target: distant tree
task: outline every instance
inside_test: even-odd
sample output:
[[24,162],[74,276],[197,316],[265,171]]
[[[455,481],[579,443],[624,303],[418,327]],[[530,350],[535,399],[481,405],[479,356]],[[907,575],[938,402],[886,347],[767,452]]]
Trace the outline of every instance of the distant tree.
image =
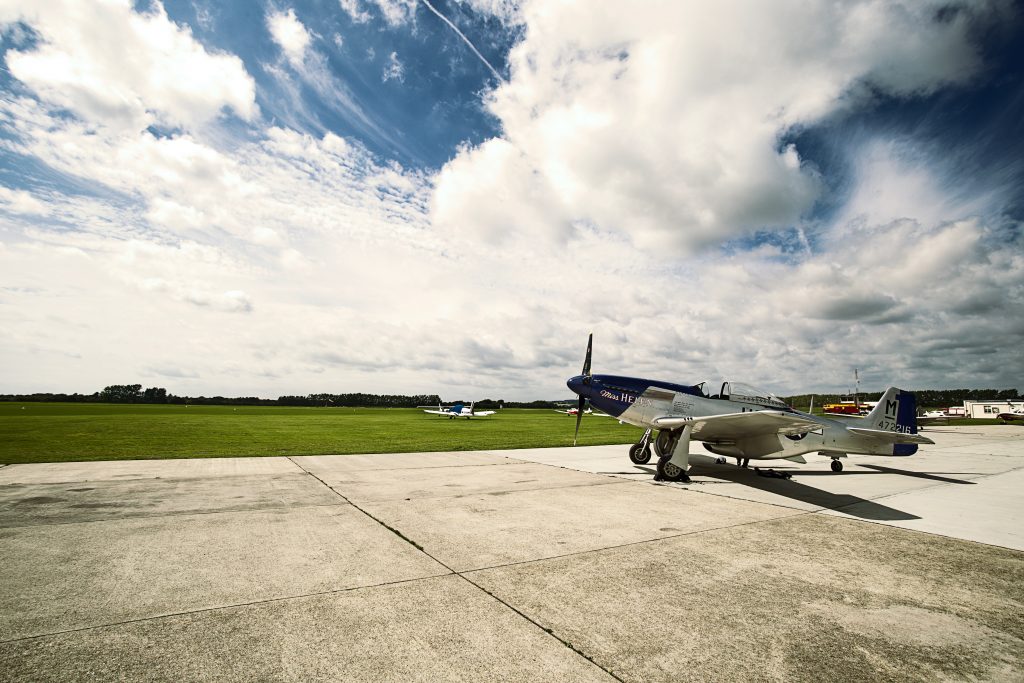
[[133,403],[138,402],[142,399],[141,384],[134,384],[130,385],[111,385],[104,388],[100,395],[102,401],[114,403]]
[[148,388],[143,392],[142,400],[146,403],[167,403],[167,391],[165,388],[154,387]]

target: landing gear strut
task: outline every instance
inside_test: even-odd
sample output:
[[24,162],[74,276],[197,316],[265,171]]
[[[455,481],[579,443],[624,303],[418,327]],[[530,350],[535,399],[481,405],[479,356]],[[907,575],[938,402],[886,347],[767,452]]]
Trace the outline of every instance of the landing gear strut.
[[689,448],[692,425],[686,425],[682,430],[669,435],[666,440],[671,439],[672,449],[662,454],[658,461],[656,470],[655,481],[686,482],[691,481],[687,473],[688,468]]
[[635,464],[640,465],[648,463],[651,458],[650,437],[651,439],[652,429],[647,429],[644,433],[639,442],[630,447],[629,452],[630,460]]

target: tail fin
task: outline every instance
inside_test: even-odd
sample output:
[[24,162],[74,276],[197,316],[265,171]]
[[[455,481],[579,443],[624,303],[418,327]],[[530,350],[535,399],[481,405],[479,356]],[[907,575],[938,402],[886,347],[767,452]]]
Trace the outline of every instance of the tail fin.
[[463,403],[459,402],[454,404],[450,410],[452,412],[457,414],[461,413],[464,407]]
[[[869,429],[913,435],[918,433],[917,423],[916,396],[911,392],[903,391],[894,387],[889,387],[873,409],[865,419]],[[894,455],[909,455],[917,451],[917,446],[909,444],[900,444],[895,447]]]

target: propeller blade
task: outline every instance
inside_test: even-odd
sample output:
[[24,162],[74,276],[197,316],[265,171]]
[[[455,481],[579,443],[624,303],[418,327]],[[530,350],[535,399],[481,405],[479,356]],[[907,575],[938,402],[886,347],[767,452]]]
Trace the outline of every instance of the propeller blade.
[[590,333],[583,368],[581,374],[585,377],[589,377],[591,373],[592,341],[593,343],[593,333]]
[[[593,333],[590,332],[582,373],[585,383],[589,384],[589,379],[591,375],[591,365],[592,353]],[[586,397],[581,395],[578,402],[577,411],[577,417],[573,445],[576,445],[581,422],[587,402]]]
[[580,396],[578,403],[576,424],[573,445],[576,446],[579,431],[582,417],[585,409],[586,399],[584,396]]

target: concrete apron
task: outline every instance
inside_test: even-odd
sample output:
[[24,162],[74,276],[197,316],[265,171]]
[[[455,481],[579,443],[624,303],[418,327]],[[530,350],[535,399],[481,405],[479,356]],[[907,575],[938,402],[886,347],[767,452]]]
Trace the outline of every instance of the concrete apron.
[[136,679],[563,680],[1019,679],[1022,673],[1024,554],[1015,550],[897,528],[917,524],[950,535],[994,538],[999,546],[1022,547],[996,518],[1020,520],[1019,471],[1024,465],[1024,440],[967,427],[911,459],[849,458],[846,471],[834,476],[823,457],[802,466],[785,463],[794,480],[760,478],[752,471],[691,461],[692,485],[652,485],[653,471],[633,468],[623,446],[495,452],[12,465],[0,472],[0,680]]

